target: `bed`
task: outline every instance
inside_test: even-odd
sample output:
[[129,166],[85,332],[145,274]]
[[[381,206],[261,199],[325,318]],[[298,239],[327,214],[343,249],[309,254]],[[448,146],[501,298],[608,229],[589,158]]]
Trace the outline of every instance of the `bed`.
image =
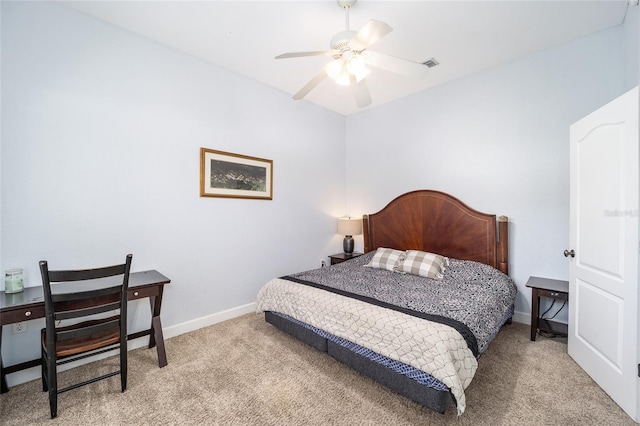
[[451,195],[431,190],[418,190],[398,196],[379,212],[363,216],[364,254],[346,262],[271,280],[259,291],[256,310],[264,313],[266,321],[399,393],[441,414],[453,403],[460,416],[467,405],[464,391],[474,377],[478,360],[503,325],[511,320],[517,287],[508,276],[508,219],[472,209]]

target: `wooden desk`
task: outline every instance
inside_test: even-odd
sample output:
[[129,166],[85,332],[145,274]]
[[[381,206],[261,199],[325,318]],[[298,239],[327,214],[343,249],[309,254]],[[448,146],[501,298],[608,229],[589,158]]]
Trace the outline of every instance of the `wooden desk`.
[[[4,291],[0,292],[0,394],[8,391],[6,375],[14,372],[41,365],[40,358],[3,368],[1,353],[2,337],[2,327],[6,325],[45,317],[45,310],[43,292],[43,287],[26,287],[22,293],[6,294]],[[149,348],[156,346],[157,350],[159,367],[161,368],[167,365],[167,361],[160,317],[163,289],[165,284],[170,283],[170,279],[155,270],[131,273],[129,278],[128,301],[144,298],[149,298],[152,317],[150,329],[130,334],[126,337],[130,340],[150,335]]]
[[549,320],[539,318],[539,307],[540,297],[545,297],[557,300],[568,301],[569,297],[569,281],[550,279],[531,276],[525,286],[532,288],[531,333],[530,340],[535,341],[538,330],[555,333],[561,335],[568,335],[568,325]]

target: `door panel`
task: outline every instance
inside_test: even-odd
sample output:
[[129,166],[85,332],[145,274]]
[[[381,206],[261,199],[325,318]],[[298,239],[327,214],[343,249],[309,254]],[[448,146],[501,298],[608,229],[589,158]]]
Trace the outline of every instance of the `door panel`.
[[[575,248],[581,255],[578,261],[581,267],[588,268],[621,278],[622,274],[621,255],[624,249],[622,242],[623,225],[621,221],[611,220],[611,215],[615,213],[623,201],[621,192],[624,185],[624,169],[619,166],[623,159],[624,151],[620,133],[623,123],[603,124],[594,129],[577,142],[578,168],[577,172],[578,186],[578,237]],[[607,250],[600,250],[603,245]]]
[[[601,290],[596,286],[581,280],[577,280],[576,285],[575,297],[573,297],[573,303],[577,306],[575,335],[586,345],[604,360],[609,361],[611,367],[621,373],[621,347],[622,343],[621,332],[623,328],[622,319],[622,300],[608,292]],[[605,312],[605,315],[593,315],[597,312]]]

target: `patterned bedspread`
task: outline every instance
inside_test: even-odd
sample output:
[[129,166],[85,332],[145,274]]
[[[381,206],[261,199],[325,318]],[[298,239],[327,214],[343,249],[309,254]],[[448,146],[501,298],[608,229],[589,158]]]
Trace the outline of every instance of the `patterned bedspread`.
[[[405,363],[430,374],[449,387],[456,400],[459,415],[465,408],[464,389],[470,384],[477,367],[477,360],[461,334],[449,325],[424,320],[418,316],[376,305],[289,280],[285,278],[271,280],[259,291],[257,310],[279,312],[372,350],[391,359]],[[417,312],[450,317],[465,324],[474,333],[481,353],[507,318],[515,298],[515,285],[507,276],[492,268],[476,262],[452,260],[442,280],[436,280],[372,268],[364,267],[374,254],[370,253],[353,260],[328,267],[296,274],[290,277],[296,280],[307,281],[372,298]]]

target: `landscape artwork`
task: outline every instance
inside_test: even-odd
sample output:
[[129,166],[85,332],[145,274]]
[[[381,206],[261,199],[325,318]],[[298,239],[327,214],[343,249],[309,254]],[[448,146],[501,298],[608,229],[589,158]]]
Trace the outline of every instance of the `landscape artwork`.
[[235,198],[272,199],[272,179],[273,161],[265,159],[204,148],[201,149],[200,196],[205,197],[218,197]]

